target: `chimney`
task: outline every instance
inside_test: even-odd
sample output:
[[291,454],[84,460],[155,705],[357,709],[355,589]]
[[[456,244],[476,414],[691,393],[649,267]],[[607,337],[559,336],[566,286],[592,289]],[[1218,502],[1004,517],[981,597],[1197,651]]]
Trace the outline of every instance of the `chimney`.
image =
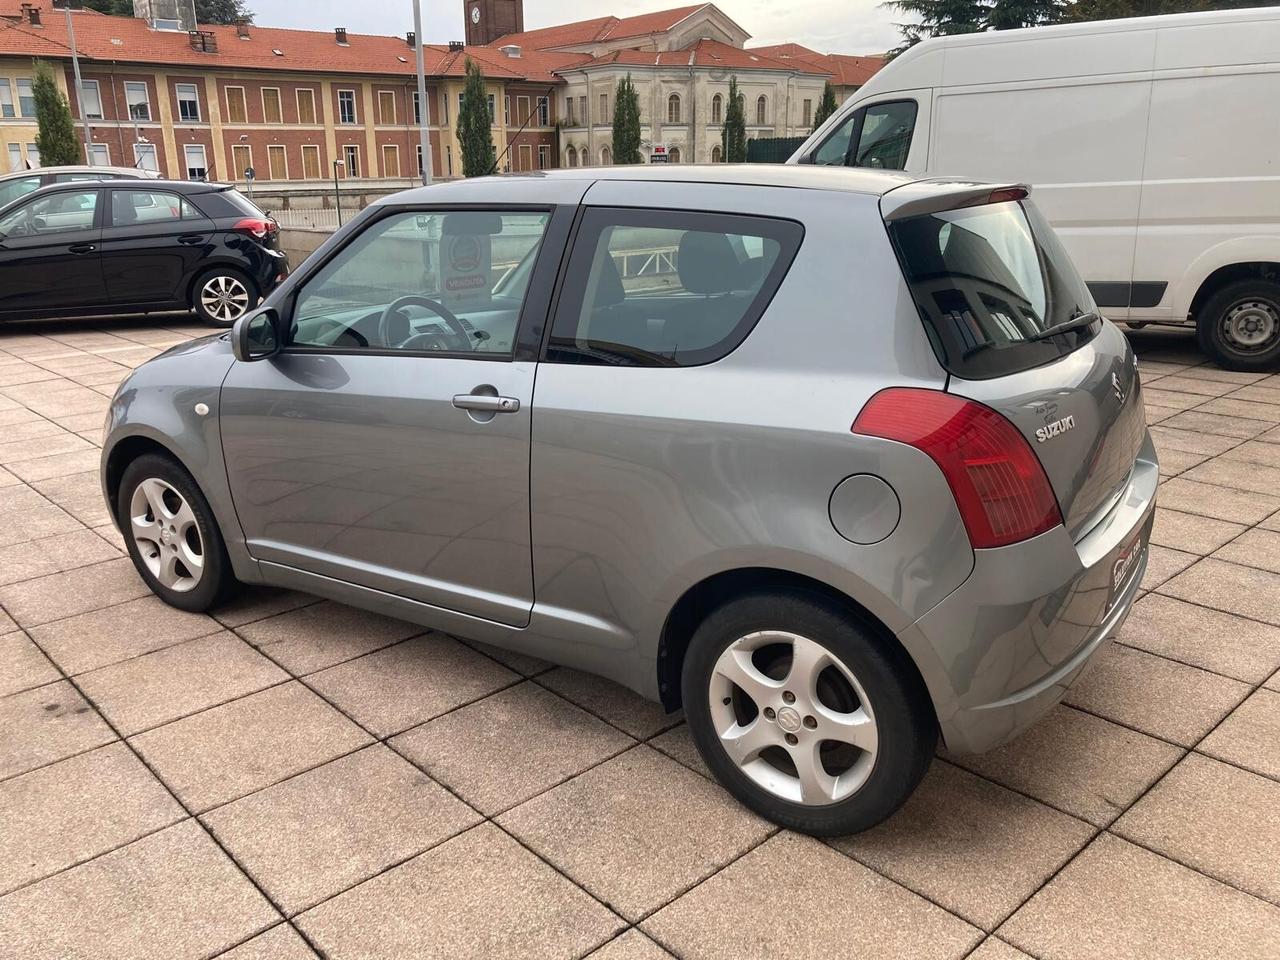
[[407,46],[412,48],[416,46],[416,34],[412,30],[406,33],[405,39]]
[[347,28],[343,27],[337,27],[335,30],[335,38],[337,43],[341,45],[349,45],[348,42]]
[[250,26],[249,21],[242,19],[236,21],[236,32],[238,37],[242,39],[250,39]]
[[24,18],[30,26],[38,28],[42,26],[40,10],[36,7],[29,3],[23,3],[21,8]]
[[449,41],[448,48],[450,52],[460,52],[464,50],[465,44],[461,41]]
[[520,58],[522,54],[521,47],[515,44],[508,44],[499,48],[503,54],[510,58]]

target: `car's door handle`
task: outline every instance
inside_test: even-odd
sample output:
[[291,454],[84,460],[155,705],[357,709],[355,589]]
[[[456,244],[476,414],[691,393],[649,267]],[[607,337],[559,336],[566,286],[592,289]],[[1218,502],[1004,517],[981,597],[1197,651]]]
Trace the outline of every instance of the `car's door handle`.
[[462,394],[454,396],[452,403],[455,408],[466,410],[496,413],[513,413],[520,410],[520,402],[518,398],[475,394]]
[[177,241],[178,243],[186,245],[193,245],[202,243],[205,239],[204,235],[189,235],[178,236]]
[[96,250],[96,245],[85,243],[72,245],[68,248],[68,252],[74,255],[81,255],[90,253]]

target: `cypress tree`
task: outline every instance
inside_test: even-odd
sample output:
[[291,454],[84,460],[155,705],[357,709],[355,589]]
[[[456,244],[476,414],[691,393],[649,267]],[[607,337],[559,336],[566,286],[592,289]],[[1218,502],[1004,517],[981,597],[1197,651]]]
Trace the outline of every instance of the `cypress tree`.
[[464,177],[484,176],[492,172],[495,158],[491,127],[492,122],[489,112],[487,91],[483,75],[478,65],[471,58],[466,59],[466,81],[461,105],[458,114],[458,132]]
[[813,127],[816,131],[837,109],[837,105],[834,90],[831,84],[828,80],[824,86],[824,90],[814,117],[814,123]]
[[624,78],[619,80],[615,97],[615,107],[613,121],[613,163],[618,164],[638,164],[642,162],[640,150],[640,112],[638,94],[629,74]]
[[738,91],[736,76],[730,78],[729,98],[722,133],[722,152],[724,163],[740,163],[746,161],[746,138],[743,96]]
[[53,69],[48,63],[36,60],[33,88],[38,128],[36,143],[42,165],[47,166],[71,165],[83,162],[81,146],[78,141],[68,101],[57,86]]

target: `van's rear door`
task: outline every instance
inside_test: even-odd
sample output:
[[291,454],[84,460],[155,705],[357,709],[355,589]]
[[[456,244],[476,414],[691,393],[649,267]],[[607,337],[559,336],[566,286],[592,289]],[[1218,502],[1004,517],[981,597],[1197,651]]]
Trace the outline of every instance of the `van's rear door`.
[[1131,474],[1146,433],[1135,358],[1125,336],[1112,324],[1098,317],[1092,298],[1048,225],[1019,188],[985,189],[985,193],[966,192],[953,199],[961,205],[951,207],[938,195],[892,209],[886,219],[906,277],[938,357],[950,374],[947,391],[984,403],[1000,412],[1020,430],[1036,453],[1055,492],[1068,531],[1078,540],[1113,503]]

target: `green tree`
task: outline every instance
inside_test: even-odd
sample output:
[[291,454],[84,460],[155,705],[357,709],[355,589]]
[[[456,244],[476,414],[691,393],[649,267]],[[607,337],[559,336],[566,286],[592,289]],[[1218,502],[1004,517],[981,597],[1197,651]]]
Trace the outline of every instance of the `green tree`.
[[1049,24],[1059,22],[1063,19],[1068,5],[1067,0],[993,0],[987,11],[986,23],[989,28],[997,30],[1014,29]]
[[493,172],[495,154],[491,131],[492,119],[489,112],[488,95],[484,78],[479,66],[469,56],[465,62],[466,78],[462,100],[457,119],[464,177],[482,176]]
[[254,15],[246,6],[244,0],[195,0],[195,6],[197,21],[201,24],[233,25],[240,21],[252,22]]
[[53,68],[43,61],[36,61],[33,94],[35,100],[38,129],[36,143],[43,166],[71,165],[83,162],[81,146],[77,138],[70,108],[65,95],[58,89]]
[[132,0],[83,0],[84,7],[106,15],[121,16],[133,16]]
[[612,137],[614,164],[638,164],[642,162],[640,147],[641,138],[640,127],[640,111],[638,94],[629,74],[624,78],[619,80],[616,90]]
[[746,161],[745,109],[743,95],[739,93],[735,74],[730,80],[729,95],[722,132],[722,149],[723,163],[740,163]]
[[903,43],[889,52],[894,57],[922,40],[938,36],[945,36],[977,32],[985,29],[987,5],[983,0],[886,0],[881,6],[916,18],[916,22],[895,24],[903,35]]
[[834,90],[829,80],[824,84],[824,90],[814,117],[813,129],[820,127],[830,116],[836,112],[838,106],[836,100]]

